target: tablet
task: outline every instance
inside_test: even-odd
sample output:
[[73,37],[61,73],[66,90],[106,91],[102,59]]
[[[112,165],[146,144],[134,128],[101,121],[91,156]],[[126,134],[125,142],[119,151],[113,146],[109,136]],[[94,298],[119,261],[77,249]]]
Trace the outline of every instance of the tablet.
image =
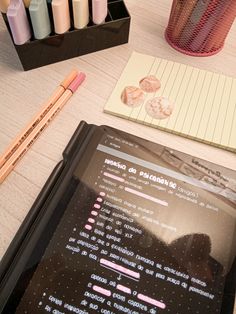
[[0,268],[0,312],[6,314],[12,313],[23,314],[29,313],[78,314],[98,313],[109,314],[119,313],[142,314],[146,313],[155,314],[198,314],[233,313],[235,290],[235,270],[236,174],[231,170],[109,127],[89,125],[82,121],[64,152],[62,161],[58,164],[30,211],[3,259]]

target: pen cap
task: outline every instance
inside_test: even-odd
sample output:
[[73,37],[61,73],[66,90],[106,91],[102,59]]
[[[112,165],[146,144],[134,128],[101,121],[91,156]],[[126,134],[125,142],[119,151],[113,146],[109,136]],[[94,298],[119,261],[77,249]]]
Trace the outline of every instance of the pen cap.
[[31,38],[31,33],[29,23],[27,17],[26,12],[23,1],[21,0],[11,0],[7,12],[7,16],[9,24],[13,38],[15,44],[18,45],[24,44],[26,42]]
[[69,5],[68,0],[53,0],[52,3],[52,8],[54,25],[55,33],[60,34],[64,33],[70,29],[70,22]]
[[108,12],[108,5],[107,0],[92,0],[92,15],[93,23],[96,24],[100,24],[104,22]]
[[48,11],[46,0],[32,0],[30,4],[29,11],[33,29],[35,39],[41,39],[46,37],[51,33],[51,29]]
[[73,13],[74,25],[75,28],[78,29],[84,28],[89,22],[89,7],[88,0],[72,0]]
[[6,13],[9,5],[10,4],[10,0],[0,0],[0,10],[2,13]]

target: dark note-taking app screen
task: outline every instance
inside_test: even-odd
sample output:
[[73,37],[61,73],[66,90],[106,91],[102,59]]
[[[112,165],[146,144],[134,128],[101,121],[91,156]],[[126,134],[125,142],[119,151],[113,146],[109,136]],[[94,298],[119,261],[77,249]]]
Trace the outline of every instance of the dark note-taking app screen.
[[112,314],[116,313],[185,314],[211,314],[220,313],[226,277],[231,268],[235,252],[234,240],[236,216],[235,211],[236,197],[235,199],[236,180],[228,170],[152,143],[105,128],[101,128],[84,154],[83,159],[75,169],[69,183],[55,206],[55,212],[62,212],[61,216],[56,225],[52,222],[45,230],[53,229],[47,243],[38,241],[38,245],[46,245],[40,260],[30,266],[20,278],[27,283],[24,293],[20,288],[14,290],[18,299],[15,312],[20,313],[76,313],[80,314],[95,313]]

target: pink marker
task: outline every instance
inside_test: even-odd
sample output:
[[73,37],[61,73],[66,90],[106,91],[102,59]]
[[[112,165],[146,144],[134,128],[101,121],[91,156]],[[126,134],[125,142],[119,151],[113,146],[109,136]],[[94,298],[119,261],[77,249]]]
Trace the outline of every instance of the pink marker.
[[31,37],[31,33],[29,23],[27,17],[26,12],[23,1],[21,0],[11,0],[7,10],[7,16],[12,35],[14,43],[17,45],[21,45],[28,41]]
[[90,230],[92,230],[92,226],[87,224],[85,225],[85,229]]
[[103,200],[103,199],[99,197],[96,199],[98,202],[102,202]]
[[108,11],[108,7],[107,0],[92,0],[92,19],[94,24],[100,24],[105,22],[105,18],[106,18]]
[[97,216],[98,214],[98,212],[94,211],[93,211],[90,213],[94,216]]
[[99,195],[101,196],[105,196],[105,193],[104,192],[100,192]]

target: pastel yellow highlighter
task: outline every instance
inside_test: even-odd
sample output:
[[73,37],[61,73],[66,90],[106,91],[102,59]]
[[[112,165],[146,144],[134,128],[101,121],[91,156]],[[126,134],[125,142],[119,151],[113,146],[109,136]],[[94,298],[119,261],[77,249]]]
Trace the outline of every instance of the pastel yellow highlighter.
[[74,22],[74,26],[76,29],[80,29],[86,27],[89,22],[89,5],[88,0],[72,0],[73,14]]

